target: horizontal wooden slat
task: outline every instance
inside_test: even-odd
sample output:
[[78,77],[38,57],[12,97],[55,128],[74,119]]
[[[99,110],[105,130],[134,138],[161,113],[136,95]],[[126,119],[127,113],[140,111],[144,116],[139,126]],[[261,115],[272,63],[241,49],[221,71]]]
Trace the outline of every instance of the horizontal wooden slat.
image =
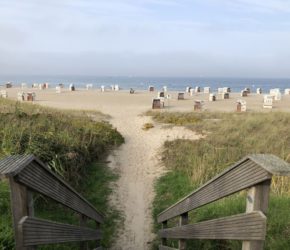
[[254,213],[241,214],[202,222],[194,224],[171,228],[164,229],[160,230],[158,234],[161,238],[182,239],[220,239],[243,240],[249,241],[254,240],[264,240],[266,233],[266,219],[265,215],[261,212],[252,212]]
[[14,156],[9,156],[5,158],[0,161],[0,175],[4,175],[8,176],[13,175],[18,171],[19,171],[33,160],[34,160],[34,156],[32,155],[12,155]]
[[212,202],[253,186],[266,180],[271,180],[272,174],[267,171],[248,158],[236,164],[205,184],[197,190],[192,193],[164,211],[158,215],[157,221],[160,223],[167,220]]
[[33,161],[14,177],[16,181],[35,191],[53,199],[54,200],[84,215],[101,223],[103,222],[103,215],[96,210],[89,202],[80,195],[72,188],[57,176],[44,166],[41,166],[37,161]]
[[23,237],[23,242],[24,246],[34,246],[39,245],[61,243],[82,241],[97,240],[101,239],[101,235],[100,230],[95,230],[88,228],[54,222],[35,218],[29,217],[24,217],[19,223],[19,228],[22,233]]
[[177,250],[179,249],[169,247],[167,246],[159,245],[159,250]]

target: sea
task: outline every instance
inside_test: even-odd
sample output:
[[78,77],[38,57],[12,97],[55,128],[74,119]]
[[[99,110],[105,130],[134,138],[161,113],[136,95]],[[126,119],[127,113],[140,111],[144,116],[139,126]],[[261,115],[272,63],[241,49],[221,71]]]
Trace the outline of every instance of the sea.
[[282,92],[286,88],[290,88],[290,79],[276,78],[237,78],[217,77],[219,78],[209,77],[130,77],[120,76],[122,77],[112,76],[113,77],[107,76],[102,77],[98,76],[64,76],[66,75],[58,76],[37,76],[29,75],[1,76],[0,74],[0,85],[1,85],[7,82],[12,82],[14,86],[19,86],[23,83],[27,83],[28,86],[34,83],[43,83],[48,82],[51,86],[55,86],[61,83],[65,85],[74,84],[76,88],[85,88],[86,84],[93,84],[93,88],[99,88],[103,85],[108,88],[112,85],[119,85],[120,88],[126,90],[132,88],[136,90],[147,90],[149,85],[153,86],[158,90],[165,86],[167,86],[168,91],[185,91],[186,87],[194,87],[198,86],[202,88],[205,87],[211,87],[211,91],[216,91],[220,87],[230,87],[233,92],[238,92],[247,87],[253,89],[262,88],[263,92],[267,92],[273,88],[279,88]]

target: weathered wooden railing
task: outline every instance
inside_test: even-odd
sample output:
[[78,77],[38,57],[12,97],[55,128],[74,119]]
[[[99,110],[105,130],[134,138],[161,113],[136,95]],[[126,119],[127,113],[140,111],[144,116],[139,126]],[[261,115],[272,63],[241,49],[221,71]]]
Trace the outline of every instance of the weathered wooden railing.
[[[178,240],[178,249],[186,249],[186,239],[218,239],[239,240],[243,241],[243,250],[262,250],[266,234],[266,218],[271,180],[273,175],[281,175],[283,176],[290,175],[290,165],[277,157],[272,155],[266,155],[258,154],[248,156],[235,164],[214,178],[192,193],[158,215],[158,223],[162,223],[162,228],[158,233],[163,242],[158,249],[165,250],[176,249],[165,245],[168,238]],[[243,190],[248,188],[246,211],[245,213],[232,216],[205,221],[193,224],[189,224],[188,212],[195,209],[223,198]],[[179,226],[175,227],[167,228],[167,224],[168,220],[179,217]]]
[[[37,245],[52,244],[70,242],[80,242],[80,249],[87,249],[87,241],[97,241],[96,245],[96,249],[101,249],[98,242],[101,238],[101,233],[99,227],[100,223],[103,223],[103,215],[99,212],[85,199],[59,177],[47,168],[42,162],[32,155],[25,156],[10,156],[0,161],[0,176],[9,178],[11,193],[11,199],[15,238],[16,250],[26,250],[35,249]],[[63,205],[77,212],[80,216],[80,226],[59,223],[41,219],[34,217],[33,193],[39,193],[50,198]],[[96,223],[96,229],[86,228],[86,219],[93,219]]]

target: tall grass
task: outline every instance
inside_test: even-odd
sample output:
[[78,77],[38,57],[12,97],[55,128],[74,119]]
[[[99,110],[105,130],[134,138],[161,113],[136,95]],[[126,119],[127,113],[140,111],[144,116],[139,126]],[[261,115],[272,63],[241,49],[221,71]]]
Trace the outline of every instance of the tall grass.
[[[110,217],[116,218],[115,212],[108,205],[108,196],[110,192],[109,183],[115,179],[114,175],[99,164],[94,163],[103,161],[110,149],[123,143],[124,139],[109,123],[103,120],[104,117],[98,112],[88,111],[81,112],[73,111],[61,111],[53,109],[45,108],[36,105],[22,104],[14,102],[0,99],[0,158],[4,157],[11,154],[33,154],[48,164],[51,169],[62,177],[80,192],[86,196],[95,206],[101,210],[107,210],[114,215]],[[0,180],[0,229],[1,233],[0,240],[0,249],[13,249],[14,242],[11,227],[11,220],[9,198],[9,190],[6,181]],[[53,216],[60,217],[61,213],[59,209],[48,205],[45,199],[37,197],[37,212],[45,217]],[[108,246],[111,239],[109,236],[113,234],[111,225],[114,221],[110,220],[105,227],[108,232],[105,236],[104,245]],[[63,215],[68,215],[64,209]],[[70,215],[66,220],[71,220]],[[66,249],[74,249],[70,247]]]
[[[266,153],[275,154],[286,161],[290,162],[290,113],[245,113],[241,114],[231,113],[170,113],[166,112],[160,113],[150,113],[156,121],[186,126],[203,135],[201,139],[196,141],[182,140],[177,140],[165,143],[163,154],[163,162],[170,171],[158,180],[156,184],[156,196],[154,204],[154,214],[155,218],[162,210],[209,180],[222,171],[248,154],[259,153]],[[286,211],[289,211],[290,199],[290,181],[288,177],[275,177],[272,182],[271,191],[271,196],[266,249],[290,249],[290,235],[289,231],[290,219]],[[245,208],[244,199],[241,195],[237,195],[223,201],[205,207],[195,212],[191,220],[195,222],[197,218],[210,219],[212,214],[223,216],[227,215],[232,211],[244,212]],[[191,246],[200,249],[239,249],[240,244],[232,241],[193,241]],[[185,119],[181,118],[184,114]]]

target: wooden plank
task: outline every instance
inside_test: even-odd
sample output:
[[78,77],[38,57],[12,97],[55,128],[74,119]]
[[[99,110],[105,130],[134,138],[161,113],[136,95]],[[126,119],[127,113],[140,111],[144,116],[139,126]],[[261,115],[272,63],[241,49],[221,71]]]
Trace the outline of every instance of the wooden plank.
[[[253,187],[248,191],[246,213],[250,213],[254,211],[262,211],[264,214],[267,213],[268,206],[269,200],[270,188],[271,182],[270,180],[262,183]],[[243,241],[243,244],[242,249],[245,250],[262,250],[264,245],[264,241],[262,240],[257,240],[255,241]]]
[[60,203],[84,215],[101,223],[103,222],[103,215],[96,210],[92,205],[67,184],[49,170],[41,166],[37,163],[33,161],[14,177],[16,181],[28,187],[36,192],[40,193],[51,198]]
[[8,177],[8,176],[12,176],[18,171],[20,171],[27,165],[32,161],[33,161],[35,157],[32,155],[12,155],[0,160],[0,175],[4,175]]
[[160,230],[158,234],[161,238],[182,239],[220,239],[243,240],[265,240],[266,230],[266,218],[263,213],[259,212],[254,212],[250,213],[242,214],[206,221],[194,224]]
[[[166,229],[167,227],[167,221],[163,221],[162,224],[162,229]],[[164,247],[167,243],[167,239],[165,238],[163,238],[161,239],[162,243],[161,241],[162,245],[164,245]]]
[[247,159],[236,164],[205,184],[197,190],[195,191],[161,213],[159,214],[157,219],[159,223],[166,220],[170,219],[179,215],[190,211],[194,209],[202,206],[250,187],[267,180],[271,179],[272,175],[267,171],[263,168],[262,168],[254,162],[248,159]]
[[167,246],[159,245],[159,250],[177,250],[179,249],[169,247]]
[[18,226],[22,232],[23,244],[25,246],[34,246],[39,245],[60,243],[71,242],[86,241],[93,240],[97,240],[101,239],[101,235],[100,230],[95,230],[88,228],[54,222],[26,216],[19,222]]

